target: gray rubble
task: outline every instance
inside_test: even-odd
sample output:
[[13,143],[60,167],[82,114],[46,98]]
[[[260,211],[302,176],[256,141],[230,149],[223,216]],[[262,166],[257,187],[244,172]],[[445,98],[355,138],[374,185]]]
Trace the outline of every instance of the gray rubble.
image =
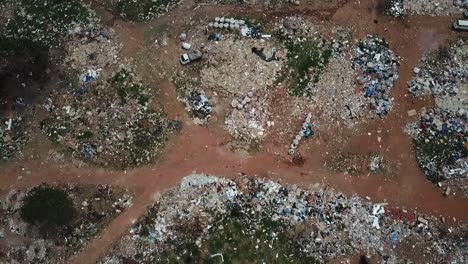
[[[433,95],[438,96],[453,95],[457,95],[462,87],[468,83],[468,43],[462,40],[460,40],[447,47],[442,47],[437,51],[425,57],[419,66],[414,69],[415,76],[408,84],[408,91],[414,96]],[[468,96],[464,92],[460,94],[465,98]]]
[[[239,217],[232,214],[232,210],[240,210],[244,223],[254,230],[263,230],[262,219],[268,219],[277,223],[282,231],[293,235],[295,230],[299,230],[297,245],[301,252],[322,262],[338,257],[358,253],[370,254],[387,263],[399,263],[419,260],[401,248],[404,244],[417,245],[420,250],[416,257],[429,256],[434,263],[438,262],[465,263],[467,244],[459,234],[468,228],[464,225],[448,228],[443,226],[436,217],[417,215],[413,211],[391,207],[384,203],[375,203],[363,200],[355,196],[349,197],[324,187],[316,186],[311,189],[303,189],[296,186],[286,186],[266,179],[242,177],[234,180],[196,174],[184,178],[180,187],[166,193],[130,231],[116,246],[101,263],[123,263],[125,259],[139,262],[163,260],[162,252],[170,251],[173,245],[182,245],[187,242],[193,243],[202,253],[213,232],[220,232],[219,224],[226,218]],[[176,222],[192,226],[194,219],[198,219],[199,231],[193,235],[178,232]],[[211,253],[223,254],[225,250]]]
[[20,117],[15,118],[6,118],[0,119],[0,161],[6,161],[12,158],[17,157],[21,157],[22,153],[22,149],[25,144],[29,141],[29,133],[25,127],[25,121]]
[[412,13],[419,15],[440,16],[444,16],[457,15],[461,14],[462,10],[459,6],[455,6],[466,0],[405,0],[404,5],[407,10]]
[[362,73],[358,78],[358,83],[362,85],[364,96],[371,99],[369,107],[379,116],[385,116],[391,109],[394,100],[389,96],[394,83],[398,78],[399,58],[389,48],[388,44],[384,39],[377,36],[368,35],[354,48],[355,56],[353,60],[353,67]]

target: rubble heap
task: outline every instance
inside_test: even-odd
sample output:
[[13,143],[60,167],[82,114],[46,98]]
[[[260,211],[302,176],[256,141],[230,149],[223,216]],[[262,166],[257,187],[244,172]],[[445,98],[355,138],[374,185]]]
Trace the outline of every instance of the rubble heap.
[[0,261],[7,261],[7,263],[64,263],[71,256],[75,254],[89,241],[100,232],[100,230],[122,211],[131,206],[131,197],[123,190],[108,185],[86,186],[79,186],[71,184],[57,187],[65,191],[73,201],[78,211],[78,216],[76,221],[68,228],[57,230],[57,234],[51,234],[47,237],[43,236],[36,226],[31,226],[25,222],[20,215],[21,208],[26,192],[17,190],[12,190],[4,197],[0,201],[0,253]]
[[169,123],[165,118],[163,114],[150,108],[150,95],[149,90],[137,77],[131,68],[122,66],[110,79],[105,81],[101,80],[88,84],[90,91],[80,95],[72,94],[54,94],[51,99],[53,107],[47,107],[51,112],[51,117],[41,123],[42,131],[53,141],[72,150],[74,155],[86,161],[103,166],[120,166],[124,168],[148,163],[156,156],[161,149],[165,140]]
[[196,124],[204,125],[208,123],[209,120],[214,109],[214,102],[206,92],[200,87],[201,85],[199,81],[186,75],[184,72],[179,72],[173,79],[176,89],[178,93],[178,100],[184,103],[187,112],[190,113]]
[[427,110],[415,124],[410,124],[407,129],[410,134],[414,138],[415,148],[419,165],[424,171],[426,175],[431,181],[436,182],[448,180],[456,178],[468,178],[468,151],[466,147],[468,143],[468,112],[462,111],[456,113],[438,108]]
[[247,148],[265,136],[265,130],[268,120],[269,97],[270,91],[268,88],[275,84],[277,77],[284,66],[284,61],[280,59],[269,61],[263,60],[256,55],[252,53],[252,47],[262,47],[270,58],[270,52],[274,52],[274,43],[270,41],[265,41],[249,38],[244,38],[237,40],[233,35],[224,35],[222,41],[208,43],[203,49],[207,56],[207,63],[201,71],[201,76],[200,83],[203,90],[222,95],[229,102],[235,103],[232,108],[225,121],[225,127],[239,145],[240,148]]
[[266,134],[265,132],[266,128],[274,125],[273,121],[269,121],[270,116],[268,112],[269,104],[269,94],[265,91],[257,91],[253,89],[244,96],[237,99],[233,99],[231,102],[232,111],[226,119],[225,122],[225,127],[230,134],[235,140],[233,147],[242,149],[253,150],[250,148],[257,146],[257,143],[264,138]]
[[[183,179],[180,187],[164,195],[130,231],[115,247],[102,263],[123,263],[130,260],[137,262],[160,262],[189,260],[200,264],[214,256],[242,263],[250,256],[270,262],[277,260],[281,263],[298,263],[299,258],[309,263],[322,262],[338,256],[345,256],[359,252],[374,255],[381,259],[391,263],[420,260],[425,257],[434,262],[443,262],[464,263],[466,255],[467,244],[462,235],[467,226],[452,227],[448,228],[433,217],[416,216],[414,212],[398,208],[387,208],[386,204],[377,204],[365,201],[355,196],[351,197],[317,186],[311,191],[292,186],[286,186],[265,179],[242,177],[233,181],[227,179],[201,175],[192,175]],[[406,256],[405,245],[410,244],[417,253]],[[288,256],[284,261],[282,255]],[[234,233],[240,228],[239,234]]]
[[457,15],[461,13],[461,9],[459,7],[455,6],[458,0],[439,0],[435,1],[419,0],[405,0],[404,5],[407,10],[414,13],[418,15],[443,16]]
[[414,68],[415,77],[408,84],[408,90],[413,96],[434,95],[436,107],[427,111],[423,111],[419,120],[412,124],[407,125],[406,131],[412,136],[419,165],[423,170],[428,179],[436,183],[444,182],[444,184],[460,189],[468,198],[468,153],[467,149],[468,143],[467,129],[468,119],[468,62],[467,43],[460,40],[448,47],[442,47],[436,52],[426,57],[418,67]]
[[69,38],[65,46],[66,56],[64,59],[64,64],[65,68],[72,69],[79,72],[81,74],[90,70],[97,71],[117,65],[120,61],[118,56],[121,46],[113,29],[102,29],[84,36],[76,36],[72,38]]
[[468,9],[468,0],[454,0],[453,3],[454,1],[454,5],[462,8]]
[[416,75],[408,84],[408,91],[414,96],[430,95],[430,94],[438,96],[451,95],[457,95],[462,85],[468,84],[468,43],[462,40],[460,40],[449,47],[442,47],[435,53],[425,57],[419,67],[414,68],[414,72]]
[[312,115],[311,113],[308,113],[302,125],[301,129],[296,135],[288,150],[288,154],[293,156],[301,140],[304,138],[310,137],[314,133],[312,129],[312,125],[311,121]]
[[367,119],[369,114],[366,107],[370,104],[370,98],[363,97],[362,93],[356,93],[355,74],[346,52],[343,56],[336,56],[331,58],[327,66],[324,70],[317,84],[317,89],[313,91],[316,95],[310,98],[310,102],[316,109],[315,119],[325,126],[328,125],[339,126],[343,125],[351,127],[358,123]]
[[387,15],[388,14],[395,17],[401,17],[405,15],[406,13],[406,9],[404,5],[404,0],[390,0],[390,6],[387,11]]
[[363,86],[364,96],[371,99],[370,108],[374,110],[377,115],[382,116],[386,115],[391,109],[393,99],[389,96],[394,83],[398,78],[399,59],[389,48],[388,43],[382,38],[376,36],[368,35],[367,37],[360,41],[359,45],[354,48],[355,56],[353,60],[353,67],[361,72],[362,76],[358,77],[358,83]]
[[22,147],[26,144],[29,139],[28,131],[24,131],[24,122],[21,117],[14,119],[10,118],[6,119],[0,119],[0,160],[6,161],[14,157],[20,156],[21,154]]

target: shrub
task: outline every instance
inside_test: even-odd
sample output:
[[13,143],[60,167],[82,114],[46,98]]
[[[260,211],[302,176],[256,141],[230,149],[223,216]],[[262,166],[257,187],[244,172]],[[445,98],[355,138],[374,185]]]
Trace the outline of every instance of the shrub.
[[23,205],[21,209],[21,216],[26,222],[39,225],[41,228],[45,228],[47,230],[68,226],[73,223],[77,215],[77,211],[70,197],[64,191],[45,185],[40,185],[30,190],[23,201]]

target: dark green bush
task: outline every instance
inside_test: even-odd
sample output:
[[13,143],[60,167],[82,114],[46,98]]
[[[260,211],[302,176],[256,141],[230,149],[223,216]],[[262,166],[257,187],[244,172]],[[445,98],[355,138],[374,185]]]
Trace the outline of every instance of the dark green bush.
[[43,228],[47,231],[53,229],[69,226],[73,223],[78,213],[71,198],[64,191],[45,185],[40,185],[30,190],[23,201],[23,205],[21,208],[21,217],[28,223],[39,225],[39,227]]

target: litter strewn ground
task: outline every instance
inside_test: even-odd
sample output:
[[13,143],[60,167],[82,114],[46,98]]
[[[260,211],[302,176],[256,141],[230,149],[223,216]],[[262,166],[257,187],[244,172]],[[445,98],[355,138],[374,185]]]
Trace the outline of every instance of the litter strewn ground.
[[435,183],[445,181],[451,186],[452,182],[456,187],[460,187],[467,197],[466,188],[468,173],[467,148],[468,138],[466,133],[468,129],[468,76],[466,43],[460,40],[447,47],[443,47],[426,57],[418,67],[414,68],[415,78],[408,83],[410,93],[414,96],[435,95],[436,108],[422,112],[419,120],[415,123],[407,126],[408,133],[413,137],[418,163],[428,178]]
[[105,185],[92,186],[92,185],[81,186],[70,184],[57,187],[63,190],[69,195],[78,211],[78,216],[73,225],[68,228],[61,229],[49,237],[43,237],[36,226],[27,223],[23,221],[20,215],[20,209],[26,192],[18,190],[10,190],[0,201],[0,261],[7,263],[63,263],[71,256],[75,254],[104,227],[115,217],[131,205],[131,197],[127,195],[124,190]]
[[24,129],[25,123],[20,117],[18,118],[14,118],[0,119],[0,160],[6,161],[12,158],[21,156],[22,148],[27,142],[29,138],[28,132]]
[[[347,197],[330,189],[318,186],[308,190],[292,186],[287,186],[264,179],[241,177],[233,181],[227,179],[202,175],[190,175],[184,179],[179,187],[165,194],[130,230],[103,261],[103,263],[122,263],[126,261],[167,263],[172,261],[205,262],[220,257],[216,262],[247,262],[314,263],[328,261],[336,257],[359,253],[369,254],[386,263],[416,262],[427,259],[433,262],[465,263],[467,244],[464,236],[467,230],[465,225],[450,227],[445,226],[436,218],[419,215],[415,212],[391,207],[384,203],[375,203],[363,200],[357,197]],[[408,254],[405,249],[408,245],[415,254]]]
[[403,6],[409,11],[418,15],[440,16],[444,16],[460,14],[462,10],[459,6],[461,1],[457,0],[429,0],[431,1],[423,0],[405,0]]

